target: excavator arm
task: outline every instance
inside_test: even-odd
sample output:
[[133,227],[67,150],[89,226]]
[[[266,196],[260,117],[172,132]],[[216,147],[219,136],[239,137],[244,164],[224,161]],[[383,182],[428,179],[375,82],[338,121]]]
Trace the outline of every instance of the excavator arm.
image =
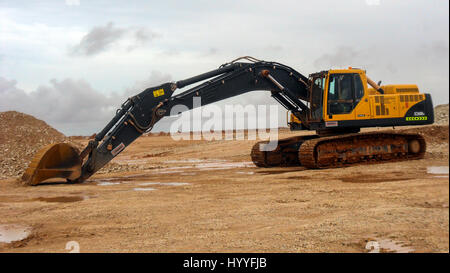
[[[83,182],[101,168],[109,162],[142,134],[151,130],[158,121],[165,116],[169,116],[171,108],[177,105],[184,105],[186,109],[192,109],[197,106],[193,103],[195,97],[200,97],[203,105],[209,104],[249,92],[263,90],[271,91],[271,96],[287,109],[291,111],[307,126],[308,106],[302,101],[309,101],[309,95],[308,78],[288,66],[279,63],[262,61],[249,57],[243,57],[222,65],[217,69],[180,81],[166,83],[149,88],[125,101],[110,122],[95,137],[77,157],[75,151],[70,151],[69,145],[46,147],[32,162],[22,178],[26,183],[34,185],[52,177],[61,177],[73,182]],[[175,90],[189,86],[199,82],[199,84],[174,96]],[[58,154],[59,158],[56,161],[51,153]],[[242,58],[251,62],[239,62]]]

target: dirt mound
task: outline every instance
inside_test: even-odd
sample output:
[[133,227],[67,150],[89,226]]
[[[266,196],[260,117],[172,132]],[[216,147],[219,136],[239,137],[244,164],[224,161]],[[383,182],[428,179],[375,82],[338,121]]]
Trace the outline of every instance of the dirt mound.
[[417,133],[422,134],[425,138],[427,142],[436,144],[447,143],[449,142],[449,125],[432,125],[430,126],[424,126],[415,128],[403,129],[398,130],[398,131],[408,133]]
[[449,140],[449,124],[445,125],[440,125],[422,126],[414,128],[403,129],[397,130],[397,132],[414,133],[418,133],[424,136],[427,144],[427,152],[428,156],[435,158],[448,158]]
[[21,175],[28,165],[34,154],[46,145],[58,142],[66,142],[67,138],[61,133],[44,122],[29,115],[13,111],[0,112],[0,121],[2,125],[0,127],[0,178],[2,178]]
[[449,124],[449,104],[442,104],[444,105],[439,105],[435,107],[434,112],[435,110],[435,123],[438,124]]

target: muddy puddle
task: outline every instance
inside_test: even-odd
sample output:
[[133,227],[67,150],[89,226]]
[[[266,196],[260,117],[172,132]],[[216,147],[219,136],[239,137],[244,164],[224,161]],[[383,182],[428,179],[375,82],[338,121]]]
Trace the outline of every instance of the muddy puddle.
[[375,177],[353,176],[349,176],[347,177],[343,177],[339,178],[342,182],[349,183],[374,183],[393,182],[399,182],[406,181],[414,179],[415,178],[401,177],[396,178],[382,177]]
[[28,199],[23,197],[24,196],[0,196],[0,203],[5,202],[3,203],[32,202],[37,202],[58,203],[65,203],[76,202],[85,200],[90,199],[90,196],[80,195],[75,195],[70,196],[66,196],[46,197],[40,197]]
[[118,182],[115,182],[103,181],[99,181],[98,183],[97,181],[97,185],[101,186],[105,186],[118,185],[122,183]]
[[285,173],[301,171],[306,170],[306,168],[304,167],[295,168],[290,168],[286,167],[286,168],[275,170],[269,170],[259,171],[256,173],[266,175],[278,174],[282,174]]
[[[187,160],[169,160],[164,162],[169,163],[176,163],[180,164],[181,162],[181,164],[186,163],[199,163],[204,162],[207,160],[197,159],[189,159]],[[219,161],[223,161],[221,160],[216,160]]]
[[255,173],[253,172],[246,172],[240,171],[235,173],[240,174],[252,175]]
[[449,166],[430,166],[428,167],[427,168],[427,172],[428,174],[432,174],[436,175],[433,177],[444,178],[442,177],[447,177],[448,179],[449,171]]
[[55,197],[39,197],[31,200],[36,201],[38,201],[52,203],[65,203],[76,202],[85,200],[89,199],[89,196],[59,196]]
[[147,187],[145,188],[133,188],[134,191],[153,191],[157,189],[154,188]]
[[107,181],[103,181],[106,179],[98,180],[94,180],[92,181],[96,183],[96,185],[103,186],[111,186],[129,184],[136,184],[144,186],[149,185],[172,186],[179,186],[190,185],[190,183],[182,182],[162,182],[148,181],[149,177],[150,178],[148,174],[145,175],[134,175],[119,177],[109,178]]
[[215,170],[223,170],[237,168],[244,168],[255,167],[252,161],[242,162],[232,162],[224,160],[218,159],[212,160],[192,159],[187,160],[173,160],[167,161],[164,163],[175,164],[188,164],[191,166],[177,166],[164,168],[161,170],[154,170],[159,173],[170,172],[181,172],[185,169],[192,168],[200,171]]
[[195,164],[195,168],[202,170],[221,170],[237,168],[244,168],[255,167],[255,165],[251,162],[209,162],[205,163]]
[[149,185],[153,185],[170,186],[179,186],[190,185],[190,183],[180,182],[146,182],[138,184],[144,186]]
[[9,243],[17,241],[21,241],[29,236],[31,232],[31,228],[30,228],[26,226],[14,224],[0,224],[0,243]]
[[390,239],[379,239],[377,240],[372,242],[372,250],[369,251],[369,253],[389,252],[392,253],[409,253],[415,251],[415,249],[411,247],[407,246],[400,242],[395,241]]
[[136,165],[141,165],[146,164],[151,162],[148,159],[144,158],[119,158],[121,159],[116,159],[116,162],[119,164]]
[[186,172],[188,173],[184,172],[186,173],[182,173],[179,175],[188,176],[193,176],[198,174],[194,172]]

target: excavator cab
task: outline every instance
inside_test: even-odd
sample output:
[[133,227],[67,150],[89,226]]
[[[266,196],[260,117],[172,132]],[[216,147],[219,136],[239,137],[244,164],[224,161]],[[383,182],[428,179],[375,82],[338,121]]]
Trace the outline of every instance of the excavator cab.
[[[309,107],[308,124],[310,130],[323,131],[335,133],[355,132],[364,127],[377,127],[432,124],[434,120],[432,101],[429,94],[421,94],[416,85],[393,85],[379,86],[367,76],[365,70],[350,67],[346,69],[335,69],[311,74],[309,78]],[[298,128],[299,120],[292,114],[289,122],[290,128]]]
[[[367,81],[364,86],[365,76],[364,70],[350,68],[342,70],[331,70],[314,73],[309,76],[309,94],[310,92],[309,103],[310,109],[308,117],[308,122],[316,125],[321,124],[327,121],[356,119],[354,110],[358,108],[359,112],[363,111],[367,112],[367,118],[370,113],[370,108],[365,106],[360,107],[359,105],[363,98],[367,93]],[[295,115],[291,114],[289,124],[292,129],[299,128],[300,121]]]

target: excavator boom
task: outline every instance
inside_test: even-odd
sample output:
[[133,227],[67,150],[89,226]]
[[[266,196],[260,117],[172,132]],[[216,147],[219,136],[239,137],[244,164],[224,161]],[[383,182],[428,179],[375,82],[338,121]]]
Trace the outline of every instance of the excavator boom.
[[[274,98],[289,110],[307,116],[308,107],[301,100],[308,101],[308,78],[291,68],[279,63],[262,61],[249,57],[243,57],[222,65],[217,69],[183,80],[161,84],[161,85],[149,88],[125,101],[110,122],[104,127],[78,156],[74,157],[75,149],[67,144],[46,148],[37,154],[21,179],[26,183],[35,185],[49,178],[54,177],[66,178],[69,182],[83,182],[101,168],[109,162],[142,134],[151,130],[156,122],[165,116],[169,116],[171,108],[176,105],[184,105],[186,109],[192,109],[197,106],[193,103],[195,97],[201,97],[203,106],[212,103],[252,91],[263,90],[271,91]],[[182,88],[202,81],[206,81],[176,95],[172,95],[176,89]],[[51,165],[51,171],[47,171],[43,166]],[[64,165],[54,164],[55,158]],[[246,59],[251,62],[237,62],[242,59]],[[61,154],[60,149],[67,152]]]

